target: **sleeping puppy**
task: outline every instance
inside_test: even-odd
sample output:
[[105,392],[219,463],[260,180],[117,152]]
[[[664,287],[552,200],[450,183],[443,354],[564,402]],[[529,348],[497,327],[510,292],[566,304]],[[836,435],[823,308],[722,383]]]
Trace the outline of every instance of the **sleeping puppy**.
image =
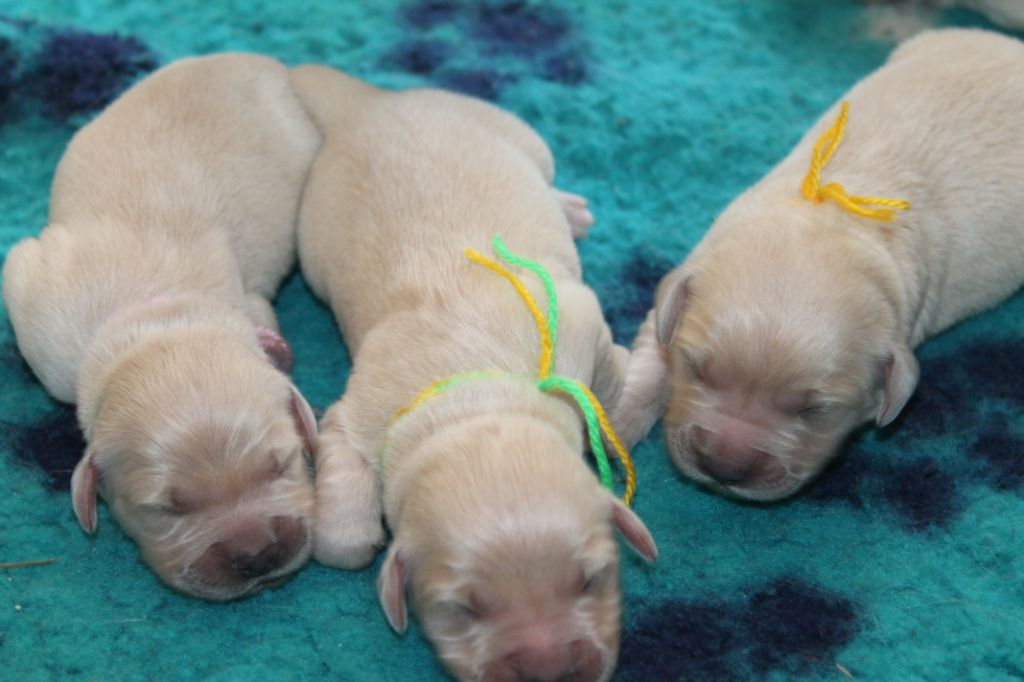
[[82,526],[91,533],[97,526],[95,494],[100,493],[125,531],[137,542],[144,560],[169,584],[192,595],[219,601],[245,596],[296,571],[310,556],[313,490],[302,452],[315,444],[316,425],[310,409],[282,371],[291,363],[288,348],[278,334],[269,300],[294,262],[294,232],[301,188],[319,144],[319,134],[289,90],[286,67],[273,60],[252,55],[228,54],[178,61],[137,84],[73,137],[55,173],[48,225],[37,238],[23,239],[9,254],[3,271],[4,297],[21,352],[48,391],[60,401],[75,402],[88,447],[72,478],[73,507]]
[[[553,161],[545,144],[520,120],[478,100],[434,90],[386,92],[324,67],[306,66],[292,71],[292,85],[324,132],[325,144],[311,171],[300,214],[299,251],[304,274],[316,293],[332,306],[354,360],[345,396],[325,414],[317,463],[317,514],[314,557],[322,563],[351,569],[368,564],[385,539],[380,513],[384,512],[394,537],[377,584],[388,622],[400,633],[407,627],[406,587],[423,628],[451,672],[462,680],[606,680],[617,656],[620,625],[620,594],[614,526],[648,560],[655,559],[656,546],[640,519],[601,487],[583,459],[582,420],[563,398],[542,393],[534,386],[540,344],[529,311],[506,280],[463,256],[464,246],[489,254],[492,234],[501,233],[512,251],[538,260],[551,272],[562,305],[555,371],[588,384],[603,401],[616,399],[626,350],[614,346],[594,293],[584,286],[570,230],[582,231],[592,219],[582,199],[552,189]],[[497,369],[517,375],[468,380],[430,399],[393,422],[394,415],[432,382],[468,371]],[[529,274],[522,279],[538,300],[544,300],[542,287]]]
[[748,499],[768,500],[790,495],[824,467],[849,432],[869,419],[884,427],[896,418],[916,387],[919,370],[912,349],[930,336],[1011,296],[1024,280],[1024,117],[1024,46],[1017,40],[979,30],[947,30],[923,34],[898,48],[885,65],[845,94],[849,115],[844,138],[821,171],[820,182],[845,184],[850,193],[907,200],[910,210],[895,210],[889,223],[856,214],[834,201],[810,201],[801,193],[815,145],[837,118],[840,107],[832,107],[773,172],[730,204],[685,262],[659,285],[655,309],[643,327],[630,360],[623,400],[611,418],[627,441],[640,439],[668,402],[664,425],[670,457],[684,474],[717,489]]

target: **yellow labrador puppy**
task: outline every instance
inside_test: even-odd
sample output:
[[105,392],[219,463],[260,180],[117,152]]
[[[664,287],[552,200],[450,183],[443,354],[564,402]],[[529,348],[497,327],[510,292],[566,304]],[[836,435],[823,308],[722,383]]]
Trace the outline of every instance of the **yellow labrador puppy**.
[[[643,326],[630,361],[624,396],[612,418],[629,441],[642,437],[666,403],[665,430],[670,455],[683,474],[740,497],[765,500],[788,496],[823,468],[850,431],[870,419],[883,426],[895,420],[917,385],[919,370],[912,349],[932,335],[1007,298],[1024,282],[1024,90],[1024,44],[1012,38],[976,30],[944,30],[924,34],[897,48],[888,63],[853,88],[809,132],[784,161],[728,207],[683,264],[659,285],[655,309]],[[835,150],[804,194],[816,145],[822,156],[836,142]],[[870,196],[852,209],[868,211],[867,217],[842,205],[851,195]],[[844,109],[848,116],[841,140],[835,137]]]
[[22,354],[50,393],[60,401],[75,402],[88,447],[72,478],[73,507],[82,526],[91,533],[97,525],[96,496],[99,491],[124,529],[139,545],[143,558],[168,584],[193,595],[219,601],[244,596],[297,570],[310,556],[313,491],[302,451],[315,445],[315,421],[309,408],[283,372],[291,361],[268,302],[294,261],[294,229],[302,187],[320,137],[290,90],[284,65],[256,55],[226,54],[178,61],[138,83],[74,136],[56,170],[48,225],[37,238],[26,238],[11,250],[3,270],[4,297]]
[[[570,222],[580,231],[591,219],[582,199],[552,189],[553,161],[545,143],[520,120],[483,102],[435,90],[385,92],[324,67],[308,66],[291,71],[294,88],[323,130],[326,144],[312,168],[300,215],[299,252],[304,273],[316,293],[333,307],[355,364],[344,397],[325,414],[317,463],[316,560],[340,567],[365,566],[384,542],[382,507],[394,537],[377,585],[388,621],[399,633],[406,628],[406,586],[424,630],[453,674],[463,680],[607,680],[617,655],[620,626],[620,592],[614,527],[646,558],[654,560],[656,546],[640,518],[602,489],[583,459],[582,421],[568,402],[534,388],[540,344],[530,313],[506,280],[464,257],[464,246],[490,253],[491,235],[501,233],[512,251],[539,260],[553,275],[562,305],[556,371],[589,385],[605,401],[617,397],[626,351],[614,346],[595,296],[582,282]],[[432,398],[393,422],[394,415],[430,383],[465,372],[496,369],[519,376],[467,380]],[[522,278],[539,301],[544,291],[531,275]]]

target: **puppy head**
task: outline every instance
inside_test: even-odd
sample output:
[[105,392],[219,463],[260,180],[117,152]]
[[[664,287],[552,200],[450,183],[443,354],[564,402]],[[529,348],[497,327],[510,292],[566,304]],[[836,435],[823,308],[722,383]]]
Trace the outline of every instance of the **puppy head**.
[[101,493],[115,517],[140,548],[143,559],[164,581],[188,594],[216,601],[243,597],[284,579],[305,563],[311,551],[310,520],[313,509],[313,492],[303,452],[315,446],[316,425],[308,405],[284,376],[252,354],[218,345],[217,339],[197,339],[194,345],[151,343],[120,363],[107,379],[85,457],[76,468],[72,480],[73,505],[79,521],[90,532],[96,528],[95,494]]
[[481,417],[434,435],[416,455],[431,463],[421,469],[403,500],[395,536],[377,583],[380,600],[391,625],[400,633],[406,626],[406,584],[421,625],[451,672],[459,679],[488,681],[553,680],[596,681],[610,678],[617,655],[620,631],[620,597],[617,547],[611,531],[615,526],[645,558],[654,561],[657,547],[641,520],[602,489],[579,455],[556,429],[532,417]]
[[898,337],[892,294],[883,288],[886,277],[827,232],[797,237],[769,224],[764,235],[732,243],[725,241],[704,250],[666,278],[660,287],[656,305],[656,329],[659,342],[669,349],[670,397],[664,421],[668,448],[675,464],[685,475],[726,493],[747,499],[770,500],[788,496],[821,470],[853,428],[873,418],[881,426],[895,419],[917,383],[918,365],[907,344]]

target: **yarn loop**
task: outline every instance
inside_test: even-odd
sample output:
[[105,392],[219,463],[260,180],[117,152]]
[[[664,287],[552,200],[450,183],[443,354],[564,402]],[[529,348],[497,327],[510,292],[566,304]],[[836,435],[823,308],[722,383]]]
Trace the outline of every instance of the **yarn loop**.
[[824,132],[815,145],[812,156],[810,169],[802,184],[802,193],[805,198],[815,203],[822,203],[827,200],[834,201],[852,213],[883,222],[891,221],[896,210],[907,210],[911,208],[909,201],[880,197],[868,197],[850,196],[842,185],[834,182],[820,187],[820,177],[823,169],[835,152],[843,138],[849,113],[849,105],[844,101],[840,107],[840,112],[835,122]]

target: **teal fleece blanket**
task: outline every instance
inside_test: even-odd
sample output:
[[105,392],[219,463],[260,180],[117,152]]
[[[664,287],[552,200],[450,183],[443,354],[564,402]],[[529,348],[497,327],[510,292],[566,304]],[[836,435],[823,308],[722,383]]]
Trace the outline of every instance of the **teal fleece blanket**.
[[[618,341],[630,343],[660,277],[685,256],[728,202],[767,171],[839,94],[883,62],[897,38],[925,25],[993,26],[969,11],[847,0],[550,0],[399,0],[320,2],[309,0],[181,0],[173,3],[90,0],[30,3],[0,0],[0,254],[44,226],[52,171],[72,133],[137,78],[179,57],[229,50],[261,51],[290,64],[324,62],[386,87],[439,86],[485,97],[522,116],[548,140],[558,161],[560,186],[588,196],[598,222],[579,247],[587,281],[598,293]],[[635,506],[660,544],[660,561],[651,567],[624,551],[624,631],[617,680],[1024,680],[1024,295],[957,327],[921,347],[922,381],[915,397],[894,429],[859,432],[844,449],[843,458],[803,494],[782,504],[756,505],[733,502],[682,481],[667,460],[659,428],[634,451],[640,483]],[[67,481],[83,447],[72,409],[51,400],[20,358],[5,311],[0,314],[0,563],[54,559],[54,563],[0,569],[0,678],[12,680],[436,680],[445,676],[415,624],[403,639],[391,633],[376,603],[375,568],[348,573],[311,565],[283,587],[234,604],[208,604],[174,593],[157,580],[101,505],[98,534],[83,534],[72,513]],[[350,362],[329,312],[315,301],[299,274],[291,276],[275,303],[295,354],[294,380],[318,411],[330,405],[343,390]]]

